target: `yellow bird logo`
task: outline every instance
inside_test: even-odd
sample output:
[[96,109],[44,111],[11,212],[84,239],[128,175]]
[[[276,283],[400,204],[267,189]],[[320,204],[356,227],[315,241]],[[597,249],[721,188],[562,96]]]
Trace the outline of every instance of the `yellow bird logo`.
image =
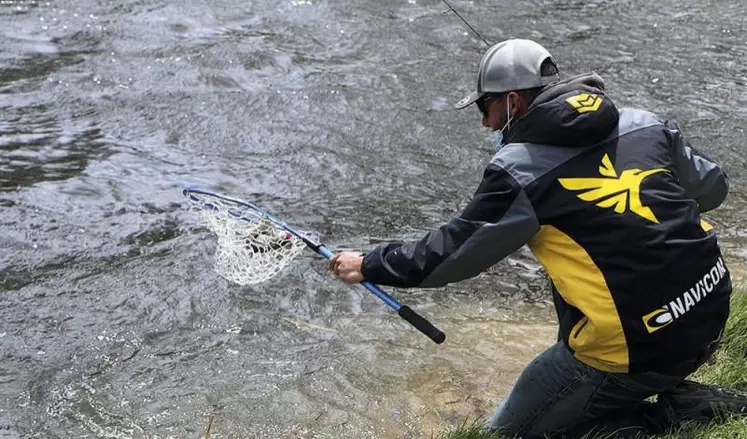
[[615,213],[622,214],[628,210],[654,223],[660,223],[650,208],[642,205],[640,197],[640,187],[643,179],[653,174],[668,171],[660,168],[644,171],[637,169],[624,170],[619,177],[607,154],[605,154],[598,171],[605,178],[560,178],[559,182],[566,189],[572,191],[584,191],[577,195],[581,200],[590,202],[597,201],[596,205],[603,208],[614,208]]

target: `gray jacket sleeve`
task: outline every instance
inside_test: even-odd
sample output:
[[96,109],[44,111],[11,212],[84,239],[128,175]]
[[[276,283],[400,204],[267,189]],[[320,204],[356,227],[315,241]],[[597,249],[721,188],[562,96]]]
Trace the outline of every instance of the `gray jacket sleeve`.
[[717,208],[724,200],[728,192],[729,184],[728,177],[718,165],[704,154],[696,150],[682,134],[675,121],[667,121],[666,125],[669,130],[674,156],[677,175],[680,184],[685,190],[687,194],[697,202],[701,213]]
[[539,231],[539,223],[532,205],[522,188],[507,171],[491,163],[486,170],[480,185],[471,201],[459,215],[437,229],[427,233],[420,241],[406,243],[396,242],[381,245],[365,256],[362,271],[366,279],[377,284],[401,287],[437,287],[476,276],[525,244]]

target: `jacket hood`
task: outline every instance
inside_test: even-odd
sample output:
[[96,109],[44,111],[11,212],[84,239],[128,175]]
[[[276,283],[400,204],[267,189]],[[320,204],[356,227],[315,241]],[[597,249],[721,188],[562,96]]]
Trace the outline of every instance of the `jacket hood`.
[[564,146],[588,146],[602,141],[618,126],[619,113],[615,105],[604,93],[604,85],[601,77],[595,73],[589,73],[571,78],[545,86],[530,106],[526,114],[519,118],[506,135],[507,143],[525,142]]

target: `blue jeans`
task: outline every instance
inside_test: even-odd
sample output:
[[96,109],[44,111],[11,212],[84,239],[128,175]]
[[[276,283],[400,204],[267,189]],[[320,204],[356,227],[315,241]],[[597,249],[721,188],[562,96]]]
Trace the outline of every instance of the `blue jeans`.
[[[507,398],[500,404],[487,425],[489,430],[501,430],[507,437],[518,436],[525,438],[546,437],[578,438],[590,433],[603,433],[613,437],[634,437],[659,432],[667,427],[667,414],[665,409],[656,403],[644,401],[649,397],[671,389],[684,380],[685,376],[670,376],[652,372],[637,374],[620,374],[605,372],[586,365],[575,358],[568,348],[559,342],[533,360],[524,370]],[[694,363],[693,370],[698,367]]]

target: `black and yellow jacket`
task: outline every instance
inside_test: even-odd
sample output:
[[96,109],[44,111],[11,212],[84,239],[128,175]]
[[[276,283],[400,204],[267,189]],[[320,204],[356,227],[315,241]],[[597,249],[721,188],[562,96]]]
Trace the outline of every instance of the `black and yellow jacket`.
[[718,166],[687,143],[674,122],[665,121],[646,111],[616,108],[603,91],[602,79],[592,73],[547,86],[507,134],[508,143],[493,157],[472,200],[461,214],[416,242],[383,244],[364,257],[363,274],[370,282],[401,287],[436,287],[475,276],[526,243],[551,277],[563,341],[580,361],[598,369],[613,372],[669,371],[683,361],[695,359],[722,330],[729,312],[730,278],[711,226],[701,220],[700,213],[718,207],[727,195],[728,179]]

